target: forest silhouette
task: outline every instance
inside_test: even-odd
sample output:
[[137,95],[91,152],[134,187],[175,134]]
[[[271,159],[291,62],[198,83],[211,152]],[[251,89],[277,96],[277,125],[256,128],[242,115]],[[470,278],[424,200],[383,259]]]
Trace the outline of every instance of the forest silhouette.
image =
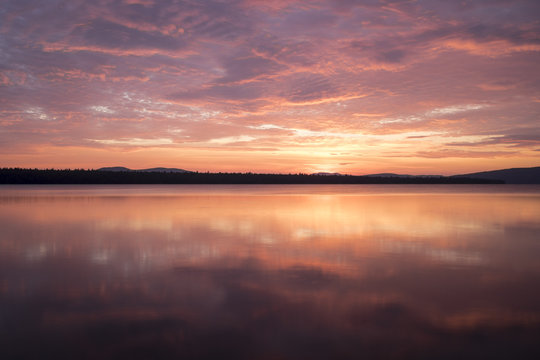
[[411,176],[407,177],[393,176],[366,176],[344,175],[294,174],[227,173],[193,172],[178,173],[166,172],[118,171],[108,171],[77,169],[41,169],[1,168],[0,173],[0,184],[504,184],[502,180],[447,176]]

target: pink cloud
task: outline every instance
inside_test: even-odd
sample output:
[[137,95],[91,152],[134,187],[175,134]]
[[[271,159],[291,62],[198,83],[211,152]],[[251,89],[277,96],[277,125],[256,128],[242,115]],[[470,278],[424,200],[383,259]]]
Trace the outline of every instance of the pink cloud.
[[[412,167],[419,158],[440,160],[439,166],[455,166],[451,159],[507,159],[522,164],[535,158],[538,141],[540,35],[537,19],[540,7],[536,1],[417,2],[344,0],[328,2],[280,1],[211,1],[189,2],[136,0],[99,2],[72,1],[64,6],[45,6],[42,2],[7,0],[0,16],[0,150],[10,153],[10,162],[35,166],[26,155],[38,147],[58,156],[61,147],[76,146],[91,151],[98,149],[114,157],[116,148],[150,154],[154,147],[170,152],[204,150],[206,158],[218,158],[222,168],[248,165],[235,155],[228,160],[219,151],[254,151],[267,158],[280,151],[282,161],[291,165],[278,166],[273,161],[267,171],[323,162],[325,154],[351,154],[332,162],[351,171],[377,162],[397,166],[395,155]],[[410,148],[415,141],[424,148]]]

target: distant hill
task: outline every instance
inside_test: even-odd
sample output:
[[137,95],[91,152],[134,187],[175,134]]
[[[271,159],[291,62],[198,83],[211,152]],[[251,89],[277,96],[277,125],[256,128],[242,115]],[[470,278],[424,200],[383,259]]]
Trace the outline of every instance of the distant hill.
[[540,184],[540,167],[533,167],[529,168],[515,168],[481,172],[457,175],[451,177],[458,178],[471,178],[478,179],[497,180],[501,180],[508,184]]
[[104,167],[97,170],[99,171],[122,172],[150,172],[173,173],[191,173],[191,171],[175,168],[168,168],[160,167],[145,169],[141,169],[135,170],[124,167]]
[[[496,180],[503,181],[507,184],[540,184],[540,167],[532,167],[530,168],[517,168],[505,169],[472,173],[450,176],[450,178],[466,178],[475,179]],[[364,175],[367,177],[378,178],[436,178],[443,177],[440,175],[413,175],[390,173],[379,173],[375,174]]]
[[376,173],[378,174],[374,174],[364,175],[367,177],[388,178],[439,178],[443,176],[441,175],[410,175],[406,174],[386,173]]
[[366,175],[364,176],[371,177],[394,177],[403,178],[414,177],[411,175],[402,174],[388,173],[378,173],[376,174],[372,174]]
[[335,172],[334,173],[328,172],[316,172],[318,173],[313,173],[310,175],[315,176],[343,176],[345,175]]

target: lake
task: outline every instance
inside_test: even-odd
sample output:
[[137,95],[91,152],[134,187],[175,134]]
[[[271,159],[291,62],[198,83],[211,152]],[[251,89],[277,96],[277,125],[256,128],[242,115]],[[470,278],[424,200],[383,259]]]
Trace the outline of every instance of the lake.
[[381,359],[540,358],[540,186],[484,185],[213,185],[63,186],[0,186],[0,347],[3,359],[53,358],[78,359],[222,358],[245,359]]

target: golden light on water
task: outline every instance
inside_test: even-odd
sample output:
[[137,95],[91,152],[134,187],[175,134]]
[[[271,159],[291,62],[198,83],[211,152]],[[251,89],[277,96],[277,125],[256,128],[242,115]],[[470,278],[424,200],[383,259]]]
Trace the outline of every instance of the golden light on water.
[[[480,350],[488,353],[503,343],[502,354],[514,353],[536,342],[535,332],[540,324],[540,295],[534,285],[540,269],[537,259],[540,200],[536,187],[500,185],[362,186],[283,185],[279,186],[155,186],[8,186],[0,191],[0,265],[0,304],[9,310],[7,321],[25,321],[24,326],[15,326],[27,344],[47,338],[48,353],[68,357],[78,350],[92,348],[97,354],[122,353],[117,344],[130,351],[146,345],[153,353],[166,346],[167,354],[189,354],[191,350],[207,355],[214,347],[227,354],[251,349],[244,339],[258,344],[251,357],[321,353],[330,358],[337,353],[388,357],[395,347],[415,358],[429,347],[434,354],[458,352],[482,333],[485,340]],[[9,354],[29,354],[34,347],[20,347],[13,332],[2,335],[10,341]],[[232,335],[224,346],[221,341],[223,330]]]
[[[375,187],[366,187],[358,193],[332,193],[332,187],[310,186],[314,194],[289,194],[295,187],[268,187],[277,193],[265,194],[259,186],[248,187],[241,195],[222,192],[207,194],[200,193],[211,186],[193,186],[185,188],[195,193],[166,194],[169,190],[174,192],[175,187],[162,187],[166,193],[150,193],[137,195],[136,189],[131,196],[114,195],[114,186],[110,195],[79,194],[50,197],[45,194],[32,198],[31,202],[16,200],[4,204],[5,216],[19,218],[40,226],[77,226],[82,224],[104,234],[117,234],[122,239],[135,235],[143,241],[140,245],[151,248],[163,255],[161,245],[171,249],[171,255],[158,261],[176,262],[175,251],[206,251],[211,258],[199,257],[198,261],[214,261],[218,258],[254,256],[271,267],[291,256],[291,261],[318,262],[321,267],[331,257],[347,249],[346,255],[351,264],[358,258],[389,252],[410,252],[440,260],[447,256],[449,261],[475,258],[476,250],[469,252],[468,247],[475,248],[492,239],[504,236],[504,226],[518,226],[540,217],[540,208],[536,197],[484,194],[456,194],[412,192],[401,192],[403,188],[396,188],[396,192],[384,193],[371,192]],[[43,239],[46,246],[52,246],[50,240]],[[70,241],[62,240],[65,245],[74,246]],[[481,236],[482,240],[478,243],[472,240]]]

